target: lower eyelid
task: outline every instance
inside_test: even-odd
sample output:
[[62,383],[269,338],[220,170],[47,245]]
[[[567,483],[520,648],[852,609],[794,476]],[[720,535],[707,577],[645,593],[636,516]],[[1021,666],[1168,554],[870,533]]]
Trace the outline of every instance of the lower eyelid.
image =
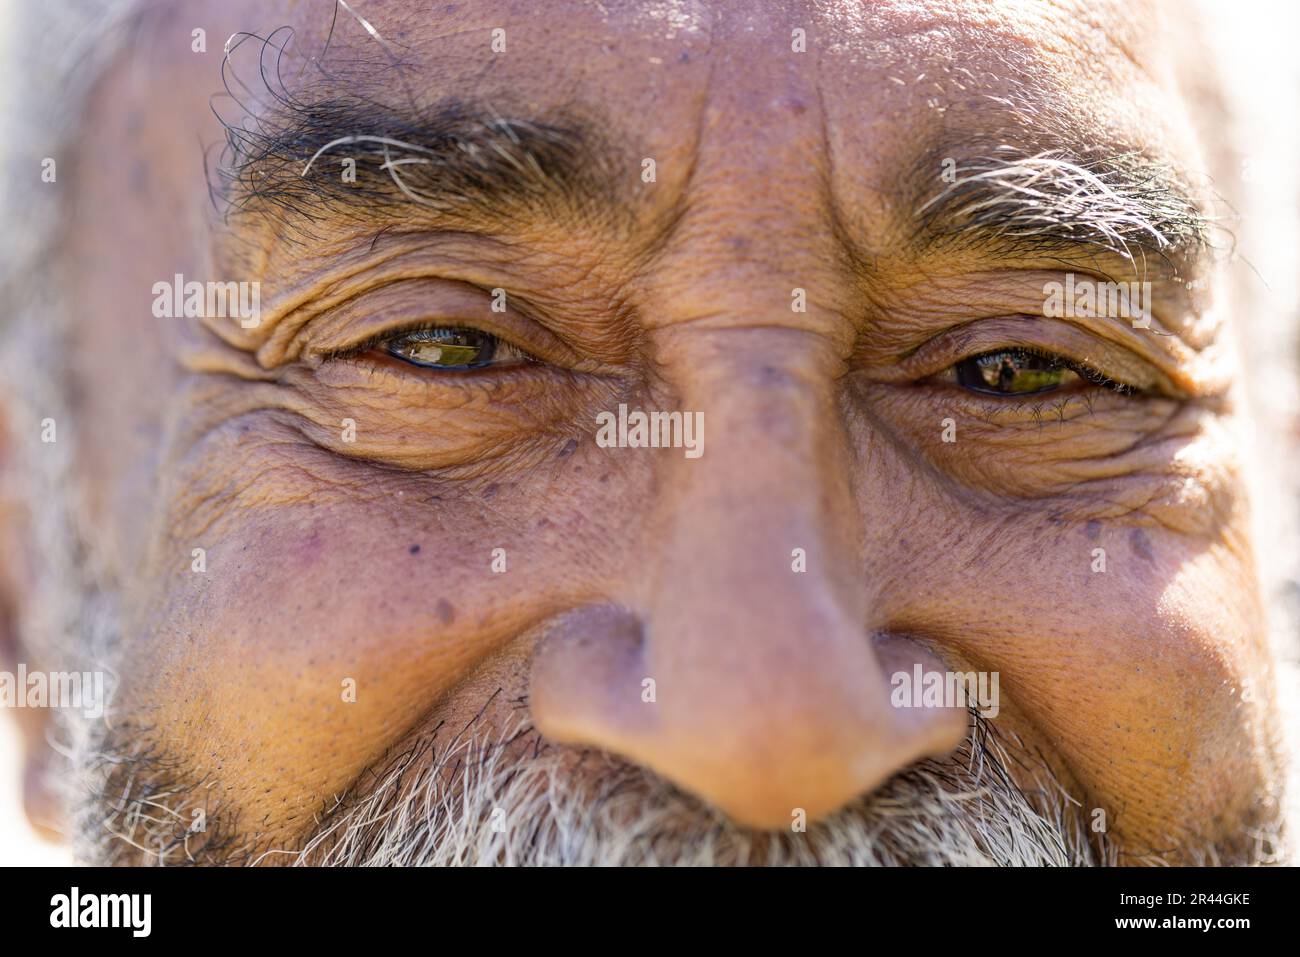
[[[1106,422],[1114,417],[1129,423],[1134,415],[1144,424],[1161,406],[1161,402],[1148,403],[1143,399],[1160,397],[1123,395],[1084,384],[1084,388],[1072,387],[1025,395],[998,395],[961,388],[955,385],[934,387],[924,398],[914,398],[926,412],[922,415],[925,424],[950,415],[959,424],[977,422],[985,429],[1012,430],[1023,427],[1064,424],[1101,415]],[[912,389],[896,385],[889,387],[881,398],[890,402],[888,395],[896,390],[900,401],[911,403],[905,396]]]

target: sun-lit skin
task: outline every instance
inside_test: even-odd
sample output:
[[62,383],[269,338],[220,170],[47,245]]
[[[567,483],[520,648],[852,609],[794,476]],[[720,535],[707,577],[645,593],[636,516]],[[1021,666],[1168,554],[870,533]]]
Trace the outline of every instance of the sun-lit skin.
[[[436,9],[403,0],[369,0],[362,13],[405,60],[399,83],[382,46],[341,16],[329,49],[335,69],[364,56],[355,82],[387,105],[430,104],[454,91],[527,117],[585,104],[598,108],[630,208],[605,218],[580,209],[441,234],[414,203],[390,231],[322,215],[306,238],[258,216],[215,217],[198,147],[224,136],[211,110],[224,36],[291,25],[300,56],[323,48],[331,4],[212,1],[176,4],[98,87],[69,181],[79,218],[70,243],[80,398],[71,434],[92,476],[90,516],[125,601],[122,715],[211,788],[215,813],[257,847],[291,847],[310,835],[313,817],[400,742],[440,721],[462,728],[484,709],[488,724],[517,720],[522,698],[545,736],[613,751],[655,770],[749,826],[788,827],[795,807],[821,818],[923,756],[947,754],[965,734],[964,713],[891,709],[888,673],[912,665],[1000,673],[999,729],[1041,753],[1086,814],[1099,807],[1128,858],[1245,840],[1251,806],[1275,781],[1270,669],[1243,499],[1230,384],[1239,373],[1218,329],[1231,316],[1213,281],[1199,294],[1157,282],[1156,333],[1113,320],[1024,318],[1042,310],[1042,283],[1088,264],[996,260],[972,250],[909,251],[914,205],[895,185],[936,140],[1035,129],[1037,116],[1073,115],[1098,142],[1135,145],[1197,174],[1201,167],[1172,49],[1153,43],[1147,4],[792,3],[462,3]],[[1088,357],[1148,392],[1014,400],[964,392],[944,372],[968,356],[1010,345]],[[443,319],[505,337],[542,363],[466,374],[423,369],[375,354],[329,358],[381,331]],[[262,282],[262,324],[152,318],[150,288],[176,274]],[[596,447],[595,416],[618,406],[702,411],[706,453]],[[643,624],[642,644],[578,613],[609,604],[630,610]],[[290,89],[309,92],[313,70],[286,69]],[[488,289],[506,288],[513,308],[494,314]],[[194,26],[207,28],[209,53],[189,51]],[[807,53],[790,51],[794,27],[807,30]],[[191,550],[205,548],[207,573],[191,572]],[[491,53],[491,30],[507,32],[507,52]],[[1120,272],[1126,264],[1097,254],[1095,269]],[[792,572],[792,549],[806,551],[807,573]],[[643,678],[656,679],[656,702],[642,702]],[[806,290],[807,311],[791,310],[793,289]]]

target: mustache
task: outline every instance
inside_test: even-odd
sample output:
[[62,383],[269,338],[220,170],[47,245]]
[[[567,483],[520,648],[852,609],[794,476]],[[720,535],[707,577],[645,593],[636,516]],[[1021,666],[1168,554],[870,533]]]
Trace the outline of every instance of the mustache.
[[[319,866],[756,866],[852,866],[929,865],[1071,866],[1115,863],[1104,834],[1091,834],[1079,803],[1068,796],[1042,759],[996,733],[991,723],[971,707],[969,733],[962,747],[947,758],[919,761],[836,814],[801,828],[794,814],[790,830],[755,831],[738,826],[706,804],[653,773],[605,752],[549,744],[524,720],[496,734],[472,726],[448,737],[439,727],[391,758],[367,788],[346,796],[324,817],[318,830],[297,849],[265,852],[256,862]],[[1010,773],[1013,765],[1031,786],[1018,786]]]

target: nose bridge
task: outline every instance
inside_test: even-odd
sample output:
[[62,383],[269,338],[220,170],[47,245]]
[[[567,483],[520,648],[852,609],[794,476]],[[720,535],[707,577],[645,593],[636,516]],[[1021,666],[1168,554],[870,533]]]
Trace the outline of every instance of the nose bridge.
[[[651,635],[647,663],[678,673],[682,682],[712,683],[717,672],[776,679],[773,662],[809,653],[817,644],[837,640],[847,628],[857,632],[851,647],[836,650],[869,667],[866,633],[869,611],[869,584],[861,580],[860,532],[851,487],[852,456],[836,402],[833,351],[819,334],[794,328],[734,328],[703,333],[678,357],[665,362],[665,376],[679,384],[673,390],[685,408],[701,415],[707,437],[704,454],[696,459],[669,457],[661,462],[655,526],[662,531],[650,560],[646,604]],[[715,640],[695,640],[698,634],[715,634]]]

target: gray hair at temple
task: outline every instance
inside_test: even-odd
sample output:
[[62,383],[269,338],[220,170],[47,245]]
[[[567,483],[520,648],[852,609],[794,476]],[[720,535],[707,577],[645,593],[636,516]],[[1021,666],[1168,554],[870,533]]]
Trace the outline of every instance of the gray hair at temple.
[[[78,159],[76,137],[87,102],[105,68],[128,48],[141,0],[65,0],[57,5],[0,0],[0,61],[8,65],[7,82],[0,86],[0,169],[0,214],[10,224],[0,245],[0,378],[7,402],[0,411],[0,517],[14,515],[26,523],[32,547],[27,555],[9,556],[25,563],[31,593],[14,613],[22,616],[13,623],[26,649],[53,670],[101,669],[108,677],[110,706],[114,674],[109,646],[115,638],[111,587],[104,587],[93,535],[85,535],[85,484],[77,467],[75,412],[65,345],[74,321],[65,299],[71,278],[61,250],[68,231],[74,228],[71,198]],[[51,744],[67,758],[68,770],[81,768],[94,737],[90,723],[62,709],[52,710]],[[55,774],[70,806],[85,784],[75,773]],[[54,419],[61,441],[41,443],[42,422]],[[52,159],[52,182],[42,178]]]

